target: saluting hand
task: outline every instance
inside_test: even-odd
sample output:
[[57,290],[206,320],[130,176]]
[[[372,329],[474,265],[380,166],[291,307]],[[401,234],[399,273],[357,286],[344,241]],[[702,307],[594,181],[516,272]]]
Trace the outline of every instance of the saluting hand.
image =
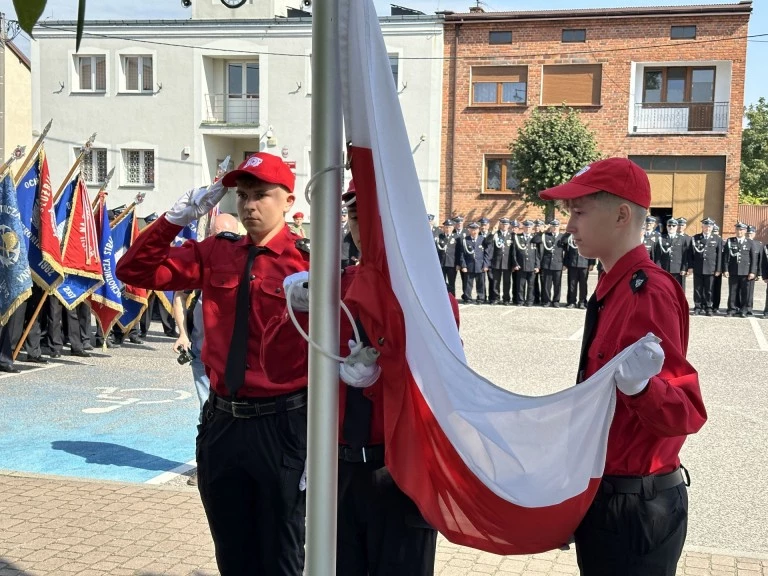
[[223,184],[221,180],[213,183],[209,186],[196,189],[190,189],[182,195],[165,215],[167,220],[172,223],[181,226],[186,226],[206,214],[221,201],[228,190]]
[[650,379],[660,373],[666,355],[660,345],[654,341],[650,341],[636,346],[629,356],[620,364],[614,375],[615,383],[621,392],[629,396],[637,395],[645,389]]

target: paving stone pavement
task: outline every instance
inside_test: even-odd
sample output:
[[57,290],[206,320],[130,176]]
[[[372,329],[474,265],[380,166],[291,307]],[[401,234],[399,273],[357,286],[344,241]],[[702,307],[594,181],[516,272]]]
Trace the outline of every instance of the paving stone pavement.
[[[197,491],[191,488],[176,486],[158,486],[35,476],[0,471],[0,576],[216,576],[217,572],[210,535]],[[533,556],[503,557],[455,545],[441,538],[438,545],[435,575],[440,576],[554,576],[578,573],[574,551],[553,551]],[[688,550],[680,561],[678,576],[768,576],[768,558],[744,557],[706,553]]]

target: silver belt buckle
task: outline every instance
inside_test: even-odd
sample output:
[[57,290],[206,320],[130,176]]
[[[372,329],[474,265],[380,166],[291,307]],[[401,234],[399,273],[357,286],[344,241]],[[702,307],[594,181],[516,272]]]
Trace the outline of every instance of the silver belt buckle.
[[[231,412],[233,417],[238,418],[248,418],[259,415],[259,409],[258,405],[251,405],[245,402],[231,402]],[[240,407],[248,407],[253,408],[254,412],[253,414],[247,414],[240,411]]]

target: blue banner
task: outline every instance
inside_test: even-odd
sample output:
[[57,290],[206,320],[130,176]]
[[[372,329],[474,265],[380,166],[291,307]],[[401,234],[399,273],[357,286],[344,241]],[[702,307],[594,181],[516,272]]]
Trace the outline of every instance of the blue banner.
[[11,176],[6,174],[0,185],[0,325],[5,325],[13,312],[31,295],[32,283],[31,273],[29,267],[27,245],[18,207],[15,188]]

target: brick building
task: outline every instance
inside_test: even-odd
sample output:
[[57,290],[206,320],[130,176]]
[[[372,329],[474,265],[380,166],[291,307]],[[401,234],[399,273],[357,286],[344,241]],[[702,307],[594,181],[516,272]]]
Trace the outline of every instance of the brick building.
[[508,148],[534,107],[565,104],[578,109],[585,123],[595,132],[602,155],[630,157],[648,171],[652,186],[652,212],[661,217],[684,216],[691,220],[690,233],[698,231],[701,217],[712,216],[729,234],[737,220],[746,51],[751,3],[689,6],[486,13],[475,7],[468,13],[445,13],[445,21],[442,160],[441,179],[441,217],[459,214],[469,218],[540,217],[540,210],[522,203]]

